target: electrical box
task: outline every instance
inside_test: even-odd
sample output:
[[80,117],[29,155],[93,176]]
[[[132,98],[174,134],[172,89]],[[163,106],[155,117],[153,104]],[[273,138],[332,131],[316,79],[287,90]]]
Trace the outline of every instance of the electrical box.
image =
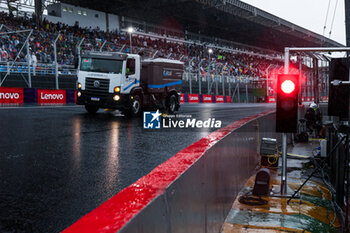
[[320,143],[320,156],[323,157],[327,157],[327,140],[325,139],[323,140],[321,140]]
[[277,150],[278,148],[277,144],[277,140],[273,138],[262,138],[261,141],[260,151],[260,155],[273,155],[277,154]]

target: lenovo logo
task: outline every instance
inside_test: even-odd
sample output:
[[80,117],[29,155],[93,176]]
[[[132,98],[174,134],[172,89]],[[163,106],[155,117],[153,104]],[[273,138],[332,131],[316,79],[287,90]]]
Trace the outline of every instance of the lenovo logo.
[[64,95],[62,94],[47,94],[41,93],[40,98],[44,100],[62,100],[64,99]]
[[0,93],[0,99],[11,100],[18,100],[20,97],[19,93]]

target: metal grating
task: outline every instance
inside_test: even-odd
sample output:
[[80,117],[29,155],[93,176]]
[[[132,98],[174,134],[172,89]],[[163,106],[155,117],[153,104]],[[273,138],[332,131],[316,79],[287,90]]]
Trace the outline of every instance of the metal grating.
[[[106,95],[109,91],[109,88],[110,80],[108,79],[87,78],[86,79],[85,87],[86,91],[92,92],[97,94],[101,94],[106,93]],[[99,85],[96,85],[98,81]]]

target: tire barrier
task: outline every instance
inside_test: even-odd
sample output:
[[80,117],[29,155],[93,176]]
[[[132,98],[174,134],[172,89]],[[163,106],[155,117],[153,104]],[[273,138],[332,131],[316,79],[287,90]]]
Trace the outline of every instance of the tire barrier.
[[72,104],[76,102],[75,95],[76,97],[76,90],[51,90],[47,89],[25,88],[18,88],[0,87],[0,105],[11,105],[34,104],[42,105],[59,104]]
[[125,233],[130,232],[141,232],[145,233],[162,232],[176,233],[181,232],[219,232],[236,196],[247,180],[252,174],[258,163],[257,151],[259,138],[264,137],[271,137],[274,133],[274,123],[275,115],[270,111],[241,119],[206,136],[200,140],[179,152],[168,160],[158,166],[151,172],[117,194],[113,197],[66,229],[62,233],[89,232],[120,232]]

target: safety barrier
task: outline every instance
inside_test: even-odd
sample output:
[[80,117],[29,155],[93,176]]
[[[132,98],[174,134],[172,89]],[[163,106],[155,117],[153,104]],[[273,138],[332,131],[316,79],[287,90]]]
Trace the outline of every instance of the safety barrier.
[[143,177],[113,197],[66,229],[63,233],[82,232],[145,232],[219,232],[234,199],[246,181],[252,174],[257,165],[258,160],[257,153],[259,138],[263,136],[272,136],[274,129],[274,119],[275,115],[270,112],[266,112],[257,115],[248,117],[235,122],[208,135],[197,142],[184,149]]
[[3,105],[13,105],[11,104],[21,105],[25,103],[28,104],[37,104],[41,105],[56,104],[68,104],[77,102],[75,98],[76,94],[74,90],[49,90],[45,89],[27,88],[18,88],[0,87],[0,104]]
[[[25,88],[0,87],[0,104],[22,104],[26,103],[43,105],[50,104],[62,104],[75,103],[76,99],[75,90],[53,90],[47,89]],[[231,96],[223,96],[195,94],[181,94],[180,101],[182,103],[231,103]]]
[[181,94],[180,102],[183,103],[231,103],[231,96],[212,95],[196,94]]

